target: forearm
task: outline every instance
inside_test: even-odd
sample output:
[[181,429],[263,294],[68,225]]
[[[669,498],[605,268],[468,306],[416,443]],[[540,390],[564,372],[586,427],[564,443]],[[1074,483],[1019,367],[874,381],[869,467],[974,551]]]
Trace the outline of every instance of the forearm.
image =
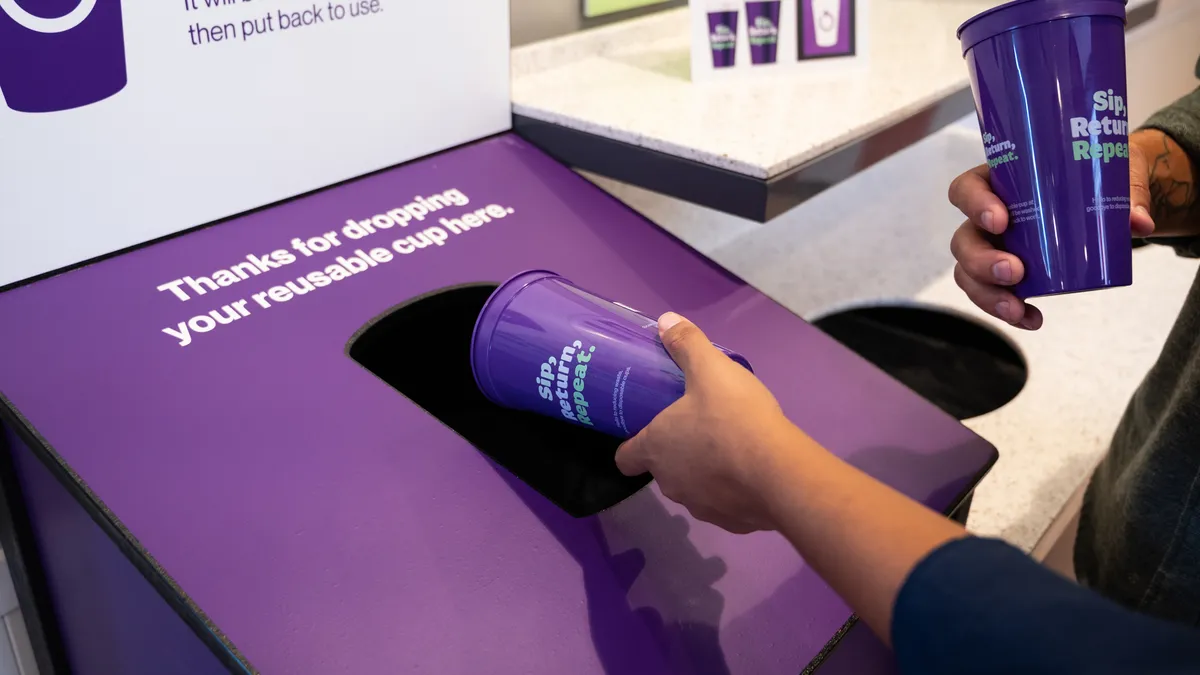
[[1155,236],[1172,237],[1200,235],[1200,200],[1197,195],[1197,169],[1192,159],[1179,143],[1162,131],[1155,129],[1144,129],[1136,132],[1130,138],[1131,144],[1135,145],[1149,167],[1147,185],[1151,198],[1151,215],[1155,222]]
[[773,453],[759,480],[775,525],[813,568],[885,642],[889,643],[892,609],[898,593],[912,569],[931,552],[950,540],[967,535],[961,526],[892,489],[827,452],[797,429],[779,441],[787,444],[787,450]]

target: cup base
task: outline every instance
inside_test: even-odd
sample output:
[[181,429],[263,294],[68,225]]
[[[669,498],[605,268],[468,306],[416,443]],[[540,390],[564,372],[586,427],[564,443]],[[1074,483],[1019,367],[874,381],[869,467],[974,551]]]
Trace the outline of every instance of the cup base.
[[1014,293],[1019,299],[1024,300],[1046,297],[1069,295],[1101,290],[1127,287],[1132,285],[1132,280],[1126,282],[1122,282],[1105,284],[1099,284],[1090,286],[1064,289],[1053,289],[1022,291],[1015,291]]

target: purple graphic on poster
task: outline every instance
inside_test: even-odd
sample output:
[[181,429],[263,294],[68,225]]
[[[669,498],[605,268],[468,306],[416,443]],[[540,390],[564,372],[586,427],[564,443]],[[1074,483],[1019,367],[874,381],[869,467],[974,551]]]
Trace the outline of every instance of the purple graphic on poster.
[[8,107],[16,112],[41,113],[61,111],[93,104],[122,91],[127,81],[123,29],[120,0],[0,0],[0,90]]
[[735,6],[731,8],[716,9],[708,12],[709,39],[712,53],[713,67],[718,69],[735,66],[737,29],[739,12]]
[[768,64],[775,63],[777,58],[778,30],[780,11],[780,0],[746,2],[748,40],[750,47],[752,64]]
[[799,55],[800,60],[834,56],[850,56],[855,54],[855,0],[798,0],[800,6],[799,17],[800,48]]
[[1124,0],[1097,0],[1065,4],[1030,2],[1004,5],[976,16],[958,29],[974,91],[991,184],[1009,210],[1009,225],[1003,236],[1003,247],[1024,262],[1025,274],[1013,293],[1024,298],[1128,285],[1132,284],[1132,245],[1130,231],[1129,119],[1126,86]]

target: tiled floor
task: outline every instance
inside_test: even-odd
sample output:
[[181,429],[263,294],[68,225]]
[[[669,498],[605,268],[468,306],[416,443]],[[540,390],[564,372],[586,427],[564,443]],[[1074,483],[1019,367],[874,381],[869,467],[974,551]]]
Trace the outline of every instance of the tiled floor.
[[34,663],[32,651],[15,593],[4,554],[0,550],[0,630],[0,675],[37,675],[37,669]]

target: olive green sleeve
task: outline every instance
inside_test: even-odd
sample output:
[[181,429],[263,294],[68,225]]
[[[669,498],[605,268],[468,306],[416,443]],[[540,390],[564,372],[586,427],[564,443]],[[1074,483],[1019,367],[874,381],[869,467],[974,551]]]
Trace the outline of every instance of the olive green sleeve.
[[1200,87],[1194,91],[1152,115],[1142,128],[1157,129],[1168,135],[1186,151],[1196,166],[1200,166]]
[[[1195,167],[1200,168],[1200,87],[1192,92],[1153,114],[1141,128],[1146,129],[1155,129],[1164,133],[1176,142],[1190,158]],[[1152,243],[1170,246],[1181,256],[1192,258],[1200,258],[1200,237],[1180,237],[1168,238],[1164,237],[1147,240]],[[1200,205],[1191,212],[1200,218]],[[1200,61],[1196,67],[1196,76],[1200,79]]]

